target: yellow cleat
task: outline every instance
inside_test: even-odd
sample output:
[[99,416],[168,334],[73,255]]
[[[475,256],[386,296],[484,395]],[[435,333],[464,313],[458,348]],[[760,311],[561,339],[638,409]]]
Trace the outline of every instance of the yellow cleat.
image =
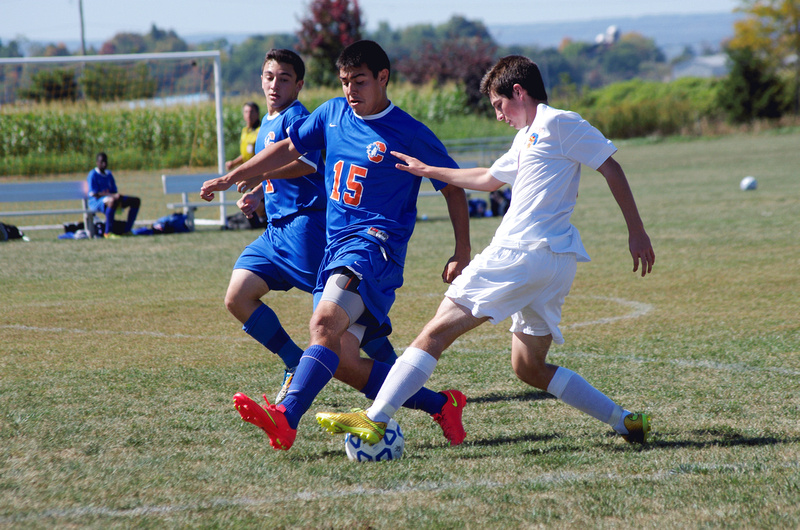
[[387,424],[384,422],[374,422],[368,418],[366,411],[354,408],[354,412],[348,413],[322,412],[316,414],[317,422],[331,435],[346,433],[359,437],[363,441],[371,445],[378,443],[384,436]]
[[629,433],[621,436],[629,443],[634,443],[645,444],[647,441],[648,435],[651,429],[650,420],[650,415],[643,413],[634,413],[627,415],[624,419],[624,424]]

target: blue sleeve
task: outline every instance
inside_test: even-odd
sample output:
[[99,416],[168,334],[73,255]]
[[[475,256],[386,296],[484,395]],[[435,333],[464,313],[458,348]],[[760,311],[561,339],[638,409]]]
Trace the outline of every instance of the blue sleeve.
[[288,134],[295,148],[300,152],[304,154],[313,151],[322,151],[325,147],[325,129],[326,115],[329,102],[325,102],[304,120],[293,122],[288,129]]
[[286,121],[287,119],[287,124],[285,128],[289,129],[295,126],[296,123],[299,127],[299,123],[307,119],[308,115],[295,114],[293,115],[287,116]]
[[87,177],[88,186],[89,190],[89,196],[95,196],[100,190],[97,189],[97,183],[96,172],[93,168],[89,173]]

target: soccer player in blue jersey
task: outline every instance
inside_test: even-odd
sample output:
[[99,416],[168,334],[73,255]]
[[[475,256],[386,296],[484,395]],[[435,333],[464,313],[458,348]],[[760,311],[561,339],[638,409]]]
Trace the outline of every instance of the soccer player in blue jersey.
[[[314,288],[326,241],[325,232],[326,195],[324,185],[324,165],[318,150],[314,150],[281,169],[281,176],[298,178],[266,180],[259,174],[250,182],[240,182],[240,189],[256,187],[237,202],[248,217],[263,203],[268,223],[262,235],[245,248],[234,266],[225,299],[226,308],[243,324],[243,330],[282,359],[285,365],[284,382],[275,400],[277,404],[282,401],[303,351],[288,335],[275,312],[260,300],[271,291],[286,291],[294,287],[310,293]],[[262,65],[262,86],[267,104],[267,114],[263,117],[255,145],[255,153],[259,152],[267,146],[285,138],[287,129],[293,124],[304,119],[309,113],[297,98],[304,84],[305,63],[295,52],[285,49],[271,49],[266,55]],[[363,346],[372,358],[391,364],[397,357],[387,338],[382,337]],[[291,252],[296,248],[303,248],[304,252]]]
[[[327,245],[314,291],[315,308],[310,323],[310,345],[303,354],[285,400],[281,404],[262,407],[240,392],[234,396],[235,405],[243,419],[265,430],[274,449],[289,450],[295,439],[298,422],[322,389],[333,376],[362,391],[368,397],[375,395],[391,367],[359,356],[358,345],[372,337],[385,336],[392,330],[388,314],[402,280],[407,245],[416,221],[416,205],[421,179],[411,178],[397,169],[389,150],[409,152],[431,164],[457,167],[440,141],[428,128],[391,103],[387,95],[391,63],[382,48],[374,41],[360,41],[346,47],[336,62],[345,97],[326,101],[305,120],[290,127],[288,139],[273,144],[230,173],[203,185],[200,196],[207,199],[230,185],[282,167],[310,151],[326,149]],[[437,393],[424,387],[403,404],[431,413],[452,445],[460,444],[465,436],[460,415],[467,398],[455,389]],[[452,282],[469,260],[468,211],[463,189],[434,182],[446,198],[456,238],[456,248],[442,275],[445,281]],[[306,252],[304,247],[293,251]]]

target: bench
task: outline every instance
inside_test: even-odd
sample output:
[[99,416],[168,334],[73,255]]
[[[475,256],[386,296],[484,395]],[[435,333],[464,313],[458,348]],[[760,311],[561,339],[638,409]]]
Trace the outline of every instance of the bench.
[[[187,218],[187,225],[193,229],[195,224],[214,225],[225,225],[227,217],[225,210],[226,206],[236,206],[236,201],[225,200],[225,192],[219,193],[216,200],[209,202],[199,199],[200,188],[205,181],[217,178],[222,175],[216,173],[206,174],[161,175],[164,195],[180,194],[181,198],[180,202],[171,202],[166,205],[168,209],[181,209]],[[195,219],[195,210],[204,207],[220,207],[220,220],[200,219]],[[419,196],[423,197],[440,195],[440,191],[420,191]],[[477,163],[473,161],[461,162],[460,167],[477,167]],[[229,190],[236,187],[232,185]]]
[[[22,210],[0,211],[0,218],[20,216],[56,215],[83,214],[84,228],[94,237],[94,220],[95,212],[89,209],[88,202],[88,183],[84,180],[79,181],[58,181],[11,183],[0,183],[0,203],[26,203],[54,201],[80,201],[81,207],[77,208]],[[24,227],[27,229],[52,228],[48,227]]]
[[[180,208],[187,217],[187,224],[191,229],[196,224],[224,225],[226,221],[226,215],[225,210],[226,206],[236,206],[236,201],[225,200],[225,192],[218,193],[218,199],[210,202],[203,201],[198,197],[202,185],[205,181],[218,178],[221,174],[208,174],[168,175],[162,175],[163,190],[165,195],[180,194],[181,198],[180,202],[172,202],[167,204],[167,208],[172,209]],[[220,221],[205,219],[195,219],[195,211],[202,207],[220,207]]]

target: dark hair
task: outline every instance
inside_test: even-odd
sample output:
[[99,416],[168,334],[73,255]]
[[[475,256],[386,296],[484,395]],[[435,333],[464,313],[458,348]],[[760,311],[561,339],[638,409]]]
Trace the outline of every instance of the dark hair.
[[546,102],[548,98],[541,74],[537,64],[525,57],[517,55],[511,55],[502,58],[486,73],[481,81],[480,88],[481,93],[488,96],[492,93],[509,98],[513,96],[513,85],[518,84],[534,99]]
[[360,40],[346,47],[339,56],[336,62],[336,67],[340,70],[344,70],[355,69],[365,64],[370,71],[376,79],[380,71],[386,69],[391,75],[391,66],[390,61],[386,53],[377,42],[369,40]]
[[266,63],[271,60],[281,63],[292,65],[298,81],[303,80],[305,73],[305,67],[304,62],[300,56],[292,50],[286,49],[276,49],[274,48],[269,50],[266,54],[261,68],[262,72]]
[[105,152],[99,152],[96,156],[96,160],[101,158],[102,157],[107,163],[108,158]]
[[250,107],[255,110],[259,117],[260,117],[260,109],[257,103],[253,102],[254,101],[249,101],[244,104],[243,107]]

